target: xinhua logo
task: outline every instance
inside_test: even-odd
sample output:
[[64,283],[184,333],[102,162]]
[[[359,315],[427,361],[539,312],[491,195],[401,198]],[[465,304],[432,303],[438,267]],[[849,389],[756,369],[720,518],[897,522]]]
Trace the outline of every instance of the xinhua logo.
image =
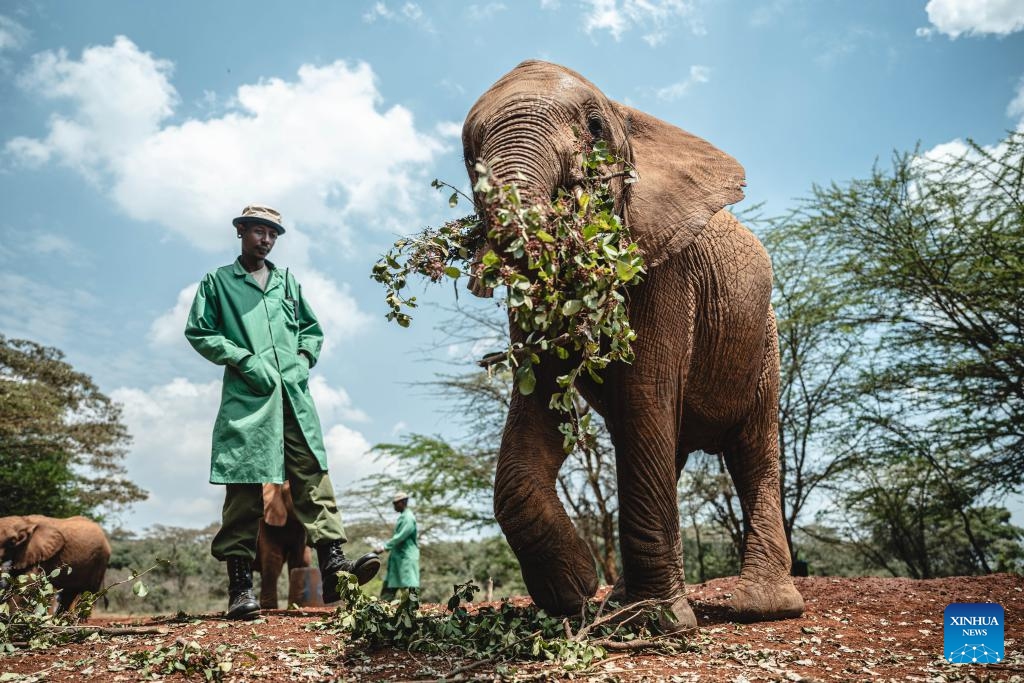
[[1001,605],[994,603],[954,603],[947,606],[944,613],[944,656],[950,663],[967,664],[985,664],[1002,662],[1004,655],[1004,611]]

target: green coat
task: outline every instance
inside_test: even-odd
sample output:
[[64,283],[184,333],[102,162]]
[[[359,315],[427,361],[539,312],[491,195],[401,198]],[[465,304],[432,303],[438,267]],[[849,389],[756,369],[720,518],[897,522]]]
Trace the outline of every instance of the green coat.
[[[185,331],[186,338],[203,357],[216,364],[225,366],[220,407],[213,431],[210,482],[216,484],[239,483],[280,483],[284,481],[283,386],[307,442],[324,472],[328,468],[319,419],[308,388],[309,368],[317,362],[323,339],[321,327],[292,276],[288,277],[287,292],[296,305],[286,299],[285,273],[267,262],[270,271],[264,292],[238,261],[209,273],[201,281],[191,308]],[[300,355],[300,351],[308,355],[309,362]]]
[[388,588],[418,588],[420,584],[419,567],[419,551],[417,541],[417,528],[415,518],[411,510],[407,508],[399,516],[393,536],[385,545],[385,549],[389,551],[385,584]]

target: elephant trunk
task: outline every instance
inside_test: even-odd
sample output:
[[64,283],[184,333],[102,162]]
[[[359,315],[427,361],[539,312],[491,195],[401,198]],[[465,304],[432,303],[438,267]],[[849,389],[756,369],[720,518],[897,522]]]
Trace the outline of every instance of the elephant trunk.
[[[478,146],[465,144],[470,180],[474,187],[479,177],[474,163],[479,160],[489,169],[493,182],[499,186],[515,184],[524,205],[546,204],[566,179],[566,169],[563,160],[570,156],[559,147],[565,136],[559,133],[561,128],[544,105],[532,99],[524,99],[504,108],[502,120],[484,123],[467,120],[467,135],[471,136],[475,126],[486,127],[487,133]],[[470,290],[478,296],[491,296],[491,290],[483,287],[475,275],[483,255],[497,246],[487,241],[477,250],[471,269]]]

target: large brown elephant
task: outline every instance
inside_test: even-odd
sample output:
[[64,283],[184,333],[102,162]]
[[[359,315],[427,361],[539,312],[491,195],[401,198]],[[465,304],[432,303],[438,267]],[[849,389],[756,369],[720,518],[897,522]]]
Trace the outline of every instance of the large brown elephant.
[[282,484],[263,484],[264,514],[260,521],[256,555],[253,568],[261,574],[260,609],[278,609],[278,580],[286,561],[289,569],[310,567],[312,560],[305,529],[295,515],[289,482]]
[[[499,183],[517,182],[525,201],[546,201],[560,188],[571,190],[583,180],[579,154],[600,139],[635,167],[639,180],[633,184],[612,180],[617,208],[645,255],[648,274],[628,295],[629,318],[637,334],[635,363],[608,366],[602,385],[587,380],[577,388],[606,420],[616,451],[622,572],[619,596],[630,601],[651,598],[667,600],[682,629],[697,624],[685,595],[676,483],[689,453],[698,450],[723,454],[742,504],[746,532],[739,585],[732,599],[735,619],[750,621],[792,617],[802,614],[804,602],[790,579],[790,561],[780,508],[777,427],[779,360],[775,319],[770,303],[772,275],[769,257],[755,236],[722,207],[743,198],[744,172],[740,164],[705,141],[645,113],[610,100],[593,84],[569,68],[528,60],[498,80],[471,108],[463,127],[464,154],[471,181],[476,182],[475,162],[483,159]],[[549,354],[537,368],[537,387],[530,396],[515,393],[505,427],[495,479],[494,513],[520,562],[525,581],[536,604],[555,613],[575,613],[597,588],[594,560],[557,498],[554,479],[565,457],[558,427],[563,418],[547,406],[567,363]],[[523,334],[512,324],[512,341],[522,341]]]
[[0,517],[0,565],[9,563],[14,573],[24,573],[39,568],[48,573],[65,564],[72,569],[70,573],[62,572],[51,581],[58,591],[57,613],[67,610],[75,599],[84,591],[97,592],[101,588],[111,553],[110,545],[102,529],[92,520],[79,516],[62,519],[36,515]]

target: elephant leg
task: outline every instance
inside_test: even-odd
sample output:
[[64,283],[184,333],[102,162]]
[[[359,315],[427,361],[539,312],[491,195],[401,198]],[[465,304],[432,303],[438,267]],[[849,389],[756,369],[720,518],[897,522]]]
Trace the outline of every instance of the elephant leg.
[[790,576],[791,558],[784,530],[780,501],[777,396],[777,370],[770,360],[776,356],[774,326],[771,327],[770,341],[764,369],[758,388],[756,405],[748,420],[724,449],[725,461],[740,500],[744,517],[744,545],[739,585],[732,600],[736,620],[757,621],[798,617],[803,613],[804,603]]
[[58,593],[54,615],[63,613],[69,610],[75,599],[79,596],[80,592],[69,588],[63,588]]
[[577,614],[585,602],[596,593],[597,577],[594,560],[585,542],[580,538],[557,496],[555,485],[557,474],[566,457],[562,447],[562,435],[557,431],[563,415],[548,408],[549,398],[557,386],[554,381],[557,371],[553,359],[546,358],[537,368],[538,381],[535,391],[527,397],[514,391],[502,440],[495,478],[494,493],[494,514],[520,563],[524,581],[535,604],[553,614]]
[[645,382],[634,376],[623,378],[618,394],[611,402],[611,424],[616,453],[620,539],[624,584],[616,593],[627,601],[650,599],[664,600],[675,622],[664,626],[674,630],[696,629],[696,618],[686,599],[677,495],[678,395],[675,384],[653,380]]
[[259,603],[261,609],[278,609],[278,594],[277,585],[285,560],[285,556],[282,546],[282,541],[276,529],[268,526],[261,519],[257,556],[258,567],[261,575]]

